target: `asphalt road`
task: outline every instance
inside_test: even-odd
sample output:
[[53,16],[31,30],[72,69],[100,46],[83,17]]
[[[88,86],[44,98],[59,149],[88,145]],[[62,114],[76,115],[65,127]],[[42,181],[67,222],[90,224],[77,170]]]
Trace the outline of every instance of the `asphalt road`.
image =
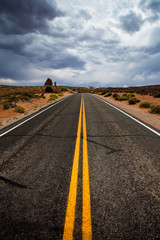
[[[84,104],[80,94],[76,94],[56,105],[6,134],[0,138],[0,239],[7,240],[16,239],[67,239],[72,240],[64,236],[64,225],[69,232],[71,230],[67,221],[67,209],[75,208],[75,217],[73,213],[73,239],[113,240],[129,240],[134,239],[151,240],[160,239],[160,137],[146,128],[100,100],[89,94],[84,94]],[[87,238],[84,230],[87,223],[92,233]],[[76,151],[78,164],[74,174],[73,165]],[[69,200],[69,193],[71,189],[76,195]],[[92,218],[85,223],[84,217]],[[77,130],[79,122],[81,123],[78,134]],[[87,137],[85,137],[85,123]],[[71,178],[73,174],[73,187]],[[88,190],[88,196],[84,196]],[[88,202],[88,208],[84,205]],[[75,207],[73,202],[75,197]],[[86,178],[89,173],[89,179]],[[87,191],[86,184],[89,188]],[[75,190],[77,187],[77,195]]]

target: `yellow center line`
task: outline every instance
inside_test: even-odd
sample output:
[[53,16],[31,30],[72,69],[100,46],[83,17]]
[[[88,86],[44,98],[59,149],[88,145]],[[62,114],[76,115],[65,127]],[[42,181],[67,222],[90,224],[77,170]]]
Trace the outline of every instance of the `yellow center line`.
[[82,239],[85,240],[91,240],[92,238],[92,233],[91,216],[91,211],[90,196],[89,177],[88,157],[87,142],[87,138],[86,123],[85,110],[84,97],[83,99],[83,192],[82,197],[83,195],[82,212]]
[[87,139],[86,123],[85,110],[84,98],[82,96],[81,100],[81,104],[80,109],[78,126],[74,157],[72,171],[70,186],[68,201],[65,220],[64,231],[63,236],[63,240],[73,240],[73,236],[75,217],[76,200],[77,196],[77,192],[78,172],[79,162],[80,144],[81,133],[82,111],[83,108],[83,172],[83,177],[82,208],[82,239],[85,240],[92,240],[92,235],[91,214],[90,196],[89,179],[89,173],[88,160]]
[[72,240],[73,238],[73,234],[75,218],[75,209],[76,205],[77,189],[78,172],[79,160],[80,145],[81,131],[81,125],[82,107],[82,98],[81,100],[81,104],[80,109],[78,126],[76,142],[74,157],[72,171],[70,186],[68,201],[66,213],[64,231],[63,236],[63,240]]

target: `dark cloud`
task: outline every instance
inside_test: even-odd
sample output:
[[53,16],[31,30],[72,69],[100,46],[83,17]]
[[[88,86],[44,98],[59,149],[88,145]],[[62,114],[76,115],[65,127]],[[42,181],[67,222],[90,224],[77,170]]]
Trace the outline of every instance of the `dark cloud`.
[[[135,38],[131,44],[124,45],[127,40],[123,41],[124,34],[118,35],[115,30],[116,23],[106,24],[105,13],[99,21],[96,14],[97,8],[93,12],[93,8],[85,8],[79,5],[72,7],[63,7],[62,1],[60,5],[64,10],[65,14],[60,11],[54,0],[1,0],[0,11],[0,78],[5,79],[12,79],[23,84],[23,81],[35,81],[43,82],[47,77],[48,72],[54,75],[61,80],[62,76],[64,81],[71,85],[95,85],[99,86],[104,84],[107,75],[110,80],[110,84],[121,85],[130,84],[135,77],[137,83],[144,81],[155,81],[160,75],[160,69],[159,65],[160,59],[160,43],[159,39],[160,29],[158,25],[154,24],[151,30],[151,24],[147,25],[145,31],[148,36],[148,42],[143,45],[142,40],[139,46],[137,41],[134,47]],[[145,12],[146,19],[144,19],[134,11],[130,11],[125,8],[125,12],[119,12],[116,16],[120,16],[118,26],[121,32],[124,31],[131,35],[139,31],[145,22],[155,22],[159,17],[159,8],[160,2],[155,0],[145,0],[141,2],[140,11]]]
[[39,43],[36,45],[33,44],[36,39],[32,42],[28,42],[30,43],[24,48],[26,41],[25,39],[21,41],[20,40],[11,42],[1,42],[0,45],[1,49],[0,50],[0,78],[15,79],[19,81],[26,79],[33,79],[38,77],[36,76],[43,76],[43,71],[46,69],[60,69],[69,68],[75,70],[85,70],[85,62],[78,57],[64,51],[66,50],[61,45],[61,49],[59,45],[52,46],[52,44],[44,43],[44,39],[41,44]]
[[125,31],[131,34],[139,31],[143,23],[143,22],[140,16],[135,14],[135,13],[131,11],[130,13],[124,16],[120,16],[120,20],[121,28]]
[[19,36],[13,35],[8,38],[9,37],[2,34],[0,34],[0,49],[4,49],[9,50],[15,53],[20,55],[24,55],[24,51],[25,47],[26,46],[32,43],[33,41],[33,36],[29,36],[23,35],[25,36]]
[[30,32],[39,32],[44,31],[47,26],[47,20],[51,20],[57,17],[62,16],[62,12],[59,11],[54,1],[44,0],[32,0],[34,1],[26,0],[25,1],[19,0],[1,0],[0,7],[0,31],[6,34],[24,34]]
[[[149,74],[154,74],[152,73],[157,74],[159,71],[160,73],[160,63],[159,65],[160,59],[160,54],[156,54],[158,55],[151,55],[147,61],[146,61],[144,66],[145,70],[145,72]],[[142,67],[141,69],[143,69]]]
[[139,5],[142,10],[143,11],[147,12],[148,10],[150,11],[152,15],[144,21],[148,21],[152,23],[157,21],[160,17],[160,1],[158,0],[141,0]]
[[55,57],[53,56],[49,58],[46,56],[48,58],[44,59],[43,57],[43,61],[39,62],[39,64],[40,66],[45,68],[60,69],[69,68],[83,70],[85,69],[85,62],[78,58],[78,57],[67,54],[62,53],[58,56],[56,55]]
[[152,55],[159,53],[160,53],[160,42],[156,44],[149,47],[145,48],[145,52],[146,52]]
[[71,55],[70,53],[65,53],[65,51],[66,50],[62,49],[58,51],[55,47],[55,52],[54,49],[50,50],[42,50],[42,51],[41,55],[36,55],[30,56],[33,62],[34,62],[43,68],[60,69],[69,68],[83,70],[85,69],[85,62],[80,59],[79,57]]
[[[9,78],[19,80],[21,80],[27,77],[27,73],[28,69],[31,64],[29,62],[25,57],[17,55],[12,52],[8,50],[0,50],[0,57],[1,55],[0,62],[0,77],[3,78]],[[26,70],[27,68],[27,72]]]
[[160,12],[160,1],[158,0],[153,0],[149,2],[148,7],[149,8],[153,10],[153,11]]

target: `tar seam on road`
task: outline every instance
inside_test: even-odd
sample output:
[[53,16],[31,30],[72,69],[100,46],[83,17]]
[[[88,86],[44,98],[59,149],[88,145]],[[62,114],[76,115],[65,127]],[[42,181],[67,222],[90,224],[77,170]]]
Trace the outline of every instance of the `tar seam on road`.
[[76,203],[77,193],[78,171],[79,161],[80,147],[81,131],[82,111],[82,107],[83,109],[83,180],[82,213],[82,239],[85,240],[91,240],[92,238],[91,214],[90,198],[89,177],[88,159],[87,142],[86,122],[85,113],[85,109],[84,100],[85,99],[81,98],[81,102],[80,109],[78,126],[74,157],[72,171],[68,201],[65,220],[64,231],[63,236],[63,240],[73,240],[73,235],[75,219],[75,213]]
[[37,116],[51,108],[56,105],[63,101],[72,96],[73,95],[63,98],[65,99],[60,100],[57,102],[53,104],[41,111],[29,118],[20,123],[7,131],[1,134],[0,135],[1,138],[3,136],[15,129],[27,122]]
[[151,128],[145,124],[133,117],[120,109],[113,105],[104,100],[99,98],[100,97],[95,96],[96,98],[105,103],[119,111],[127,116],[133,120],[137,122],[143,126],[151,131],[157,135],[160,136],[160,133]]

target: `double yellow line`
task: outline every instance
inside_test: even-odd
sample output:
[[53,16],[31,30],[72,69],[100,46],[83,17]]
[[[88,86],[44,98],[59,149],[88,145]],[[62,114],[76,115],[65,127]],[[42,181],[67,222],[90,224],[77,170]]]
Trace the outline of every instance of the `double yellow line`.
[[77,192],[78,172],[79,163],[80,145],[81,134],[82,122],[82,110],[83,112],[83,172],[83,176],[82,205],[82,239],[85,240],[91,240],[92,238],[91,212],[90,197],[89,176],[88,158],[87,141],[86,121],[85,112],[85,108],[84,99],[82,96],[81,101],[78,126],[74,157],[72,171],[70,186],[68,201],[65,220],[64,231],[63,236],[63,240],[73,240],[73,236],[75,217],[76,200],[77,196]]

